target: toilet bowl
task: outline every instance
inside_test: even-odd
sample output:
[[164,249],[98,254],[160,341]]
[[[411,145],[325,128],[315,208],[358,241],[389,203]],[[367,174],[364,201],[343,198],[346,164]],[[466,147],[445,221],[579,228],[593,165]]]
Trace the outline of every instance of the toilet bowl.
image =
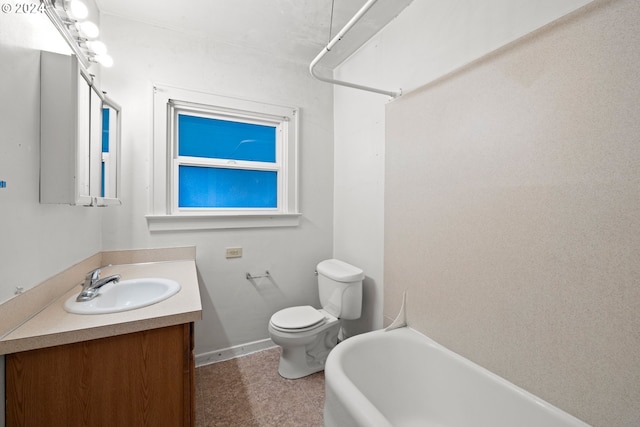
[[282,348],[278,371],[283,378],[296,379],[309,375],[324,369],[324,364],[330,350],[337,344],[340,327],[340,320],[321,309],[316,309],[310,306],[287,308],[275,314],[285,315],[287,310],[304,308],[315,311],[323,320],[312,326],[301,326],[297,328],[293,327],[289,329],[283,326],[272,318],[269,324],[269,331],[271,340]]
[[360,317],[361,309],[363,270],[338,260],[333,259],[320,262],[317,267],[320,301],[323,308],[317,309],[309,305],[285,308],[277,312],[271,317],[268,328],[271,340],[282,348],[278,371],[281,376],[290,379],[300,378],[323,370],[329,352],[337,345],[341,324],[340,319],[355,319]]

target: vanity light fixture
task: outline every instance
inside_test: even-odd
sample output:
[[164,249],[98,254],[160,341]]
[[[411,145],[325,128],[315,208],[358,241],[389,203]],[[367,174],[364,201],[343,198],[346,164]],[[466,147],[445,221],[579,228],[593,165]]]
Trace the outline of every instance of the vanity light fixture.
[[89,39],[94,39],[98,37],[99,33],[99,29],[97,25],[90,21],[84,21],[76,24],[78,30],[82,33]]
[[103,54],[101,55],[97,55],[91,59],[94,60],[101,65],[105,67],[111,67],[113,64],[113,60],[111,56],[107,54]]
[[89,49],[97,55],[103,55],[107,53],[107,48],[106,46],[103,42],[96,40],[92,41],[87,41],[86,44]]
[[65,40],[84,68],[88,69],[92,63],[99,63],[105,67],[109,67],[113,65],[113,59],[107,53],[106,45],[96,39],[99,34],[99,27],[92,22],[85,19],[90,15],[87,6],[79,0],[41,0],[45,13]]
[[64,8],[68,13],[69,17],[75,20],[82,20],[87,18],[88,14],[88,9],[86,5],[82,1],[78,0],[72,0],[70,1],[66,1]]
[[102,42],[97,40],[91,41],[86,41],[87,47],[95,54],[89,58],[92,61],[94,61],[106,67],[111,67],[113,64],[113,60],[110,55],[107,54],[107,49],[106,45]]

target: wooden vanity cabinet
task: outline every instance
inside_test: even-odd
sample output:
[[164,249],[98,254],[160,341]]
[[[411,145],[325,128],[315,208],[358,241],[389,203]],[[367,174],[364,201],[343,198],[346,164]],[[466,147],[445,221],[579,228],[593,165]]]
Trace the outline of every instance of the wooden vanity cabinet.
[[66,427],[81,426],[93,427],[106,426],[195,426],[195,379],[193,323],[183,324],[71,344],[10,354],[6,356],[6,427],[23,426],[62,426]]

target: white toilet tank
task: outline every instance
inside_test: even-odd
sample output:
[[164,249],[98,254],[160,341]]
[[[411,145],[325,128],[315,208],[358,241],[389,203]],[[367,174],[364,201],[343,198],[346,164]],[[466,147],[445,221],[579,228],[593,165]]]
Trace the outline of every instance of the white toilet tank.
[[319,294],[321,304],[323,308],[332,315],[341,319],[357,319],[361,316],[362,302],[362,283],[364,276],[364,272],[360,269],[342,261],[334,259],[330,259],[321,262],[317,265]]

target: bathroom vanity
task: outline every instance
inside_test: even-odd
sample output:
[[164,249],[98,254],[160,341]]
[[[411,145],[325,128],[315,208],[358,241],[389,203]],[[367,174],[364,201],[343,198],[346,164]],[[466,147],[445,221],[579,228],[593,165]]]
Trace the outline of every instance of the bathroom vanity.
[[179,325],[94,340],[10,354],[6,356],[7,406],[7,426],[98,426],[102,425],[125,426],[195,426],[194,413],[194,368],[192,323]]
[[6,357],[6,426],[195,426],[195,379],[193,322],[201,318],[201,306],[194,260],[180,261],[119,265],[103,269],[105,275],[119,273],[123,280],[147,277],[160,277],[178,281],[181,286],[180,292],[165,300],[149,306],[117,313],[90,315],[72,314],[64,310],[64,302],[80,291],[81,286],[75,286],[26,322],[0,340],[0,350]]

